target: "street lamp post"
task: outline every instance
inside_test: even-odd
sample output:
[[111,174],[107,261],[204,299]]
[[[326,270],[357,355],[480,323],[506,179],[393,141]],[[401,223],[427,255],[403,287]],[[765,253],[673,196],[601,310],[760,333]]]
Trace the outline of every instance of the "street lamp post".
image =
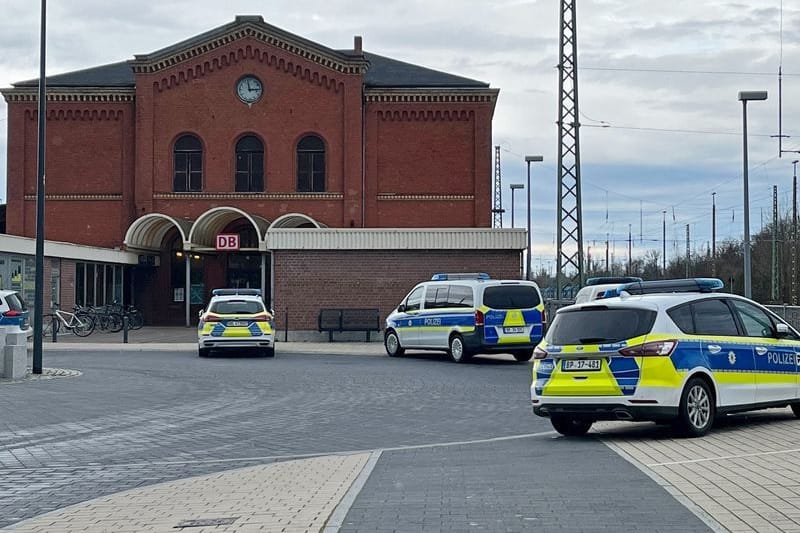
[[524,188],[524,184],[515,183],[517,184],[511,183],[510,187],[512,195],[511,210],[511,226],[512,230],[515,226],[514,213],[514,205],[515,207],[514,196],[515,190]]
[[742,102],[743,115],[743,184],[744,206],[744,296],[751,299],[752,293],[751,266],[750,234],[749,221],[749,191],[748,158],[747,121],[747,102],[766,100],[768,96],[767,91],[740,91],[738,94],[738,100]]
[[531,224],[531,198],[532,194],[531,183],[531,162],[543,162],[543,156],[539,155],[525,155],[525,161],[527,165],[527,248],[526,273],[526,279],[531,280],[531,263],[532,247]]

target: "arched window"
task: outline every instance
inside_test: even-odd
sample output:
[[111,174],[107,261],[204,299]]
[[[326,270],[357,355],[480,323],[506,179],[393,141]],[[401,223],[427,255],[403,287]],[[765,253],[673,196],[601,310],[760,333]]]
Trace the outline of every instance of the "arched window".
[[202,190],[202,170],[203,160],[202,145],[199,139],[193,135],[183,135],[175,141],[174,150],[174,175],[173,188],[174,192],[197,192]]
[[325,147],[322,139],[314,135],[310,135],[302,138],[297,145],[297,192],[325,192]]
[[263,192],[264,188],[264,150],[262,142],[255,136],[248,135],[241,138],[236,145],[236,166],[235,189],[238,192]]

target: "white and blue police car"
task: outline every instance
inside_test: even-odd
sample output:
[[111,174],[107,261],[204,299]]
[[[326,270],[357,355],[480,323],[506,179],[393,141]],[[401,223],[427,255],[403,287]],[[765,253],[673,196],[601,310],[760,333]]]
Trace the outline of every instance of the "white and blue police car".
[[705,435],[720,414],[776,407],[790,407],[796,416],[800,416],[799,362],[800,334],[781,318],[762,306],[744,297],[716,292],[724,286],[719,279],[701,278],[628,283],[606,292],[603,298],[558,309],[543,341],[535,349],[530,393],[534,414],[549,417],[556,431],[566,435],[583,435],[598,420],[639,420],[671,423],[682,434],[693,437]]
[[545,320],[544,307],[540,291],[535,282],[520,280],[496,280],[483,273],[439,273],[432,276],[431,280],[417,284],[386,319],[384,342],[388,356],[401,356],[406,349],[447,351],[454,362],[466,362],[475,354],[503,352],[512,354],[518,361],[528,361],[532,357],[533,349],[542,338]]

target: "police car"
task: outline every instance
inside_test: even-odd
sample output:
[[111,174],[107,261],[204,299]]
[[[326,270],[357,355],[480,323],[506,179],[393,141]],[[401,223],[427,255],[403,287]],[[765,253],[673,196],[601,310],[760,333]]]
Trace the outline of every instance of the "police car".
[[6,330],[12,333],[24,333],[29,337],[32,333],[32,329],[29,322],[29,312],[19,292],[11,290],[0,290],[0,326],[7,328]]
[[544,339],[535,350],[531,396],[534,414],[551,418],[552,427],[564,435],[583,435],[596,420],[646,420],[672,423],[679,432],[687,436],[701,436],[709,431],[716,417],[728,413],[775,407],[790,407],[800,417],[800,397],[798,393],[798,358],[800,343],[799,333],[776,315],[757,303],[740,296],[713,292],[723,287],[721,280],[704,278],[633,283],[619,286],[615,296],[563,308],[558,311]]
[[205,310],[201,311],[198,326],[198,348],[200,357],[208,356],[212,350],[234,350],[246,348],[257,349],[263,357],[274,357],[274,337],[273,314],[266,309],[261,297],[261,291],[257,289],[214,289],[209,303]]
[[492,280],[486,273],[466,274],[440,273],[414,287],[386,320],[384,343],[388,356],[401,356],[406,349],[437,350],[447,351],[454,362],[467,362],[474,354],[500,352],[511,353],[519,361],[530,361],[534,348],[543,336],[544,308],[539,288],[534,282],[515,280]]

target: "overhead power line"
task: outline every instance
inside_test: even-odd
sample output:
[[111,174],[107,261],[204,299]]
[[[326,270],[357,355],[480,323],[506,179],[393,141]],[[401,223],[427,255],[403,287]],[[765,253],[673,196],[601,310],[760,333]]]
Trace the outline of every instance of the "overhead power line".
[[[703,70],[681,69],[634,68],[615,67],[579,67],[579,70],[598,71],[623,72],[654,73],[677,74],[706,75],[725,75],[748,76],[766,76],[775,77],[775,72],[758,72],[736,71],[717,71]],[[800,76],[800,74],[790,74],[784,73],[783,76]]]

